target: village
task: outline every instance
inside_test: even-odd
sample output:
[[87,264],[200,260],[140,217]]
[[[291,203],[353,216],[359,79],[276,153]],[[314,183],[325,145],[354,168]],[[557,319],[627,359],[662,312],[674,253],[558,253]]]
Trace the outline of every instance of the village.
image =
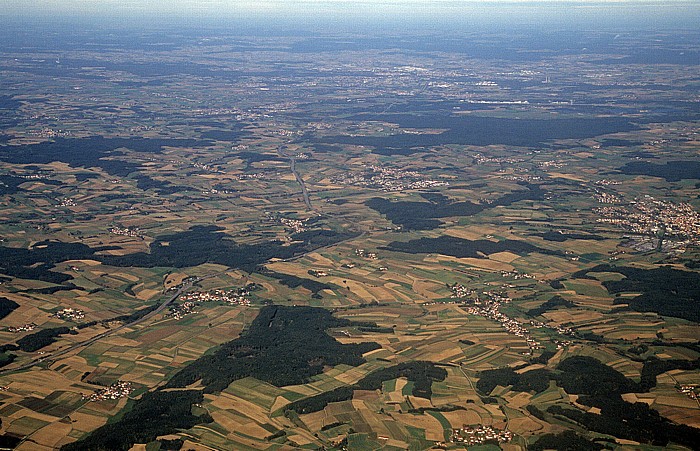
[[140,233],[138,228],[133,228],[115,227],[110,227],[109,231],[111,234],[132,237],[141,237]]
[[[678,241],[678,246],[671,246],[674,248],[700,244],[700,215],[689,203],[676,203],[658,200],[650,196],[644,196],[644,198],[633,200],[628,207],[621,206],[597,208],[593,211],[601,216],[596,222],[614,224],[634,234],[656,236],[663,240],[664,238]],[[608,195],[604,198],[608,201],[616,200],[612,195]]]
[[32,322],[33,323],[22,324],[24,325],[13,327],[9,327],[8,330],[9,332],[14,333],[25,332],[34,330],[37,326],[38,325]]
[[64,320],[74,321],[83,319],[85,316],[84,310],[69,308],[64,308],[50,315],[52,317]]
[[500,430],[492,426],[480,425],[473,427],[464,425],[462,428],[453,429],[450,439],[450,442],[455,443],[460,443],[469,446],[481,445],[488,442],[499,443],[506,443],[511,441],[513,437],[513,433],[506,430]]
[[83,399],[93,402],[97,401],[118,399],[129,396],[134,390],[130,382],[118,381],[106,388],[98,390],[89,395],[83,395]]
[[379,166],[371,165],[368,171],[357,173],[349,173],[333,179],[333,183],[377,189],[388,192],[394,192],[415,189],[421,189],[448,186],[450,182],[437,180],[427,179],[417,172],[390,168],[383,168]]
[[250,289],[246,287],[227,290],[217,289],[209,291],[195,291],[186,293],[180,296],[180,301],[197,303],[201,302],[221,302],[229,304],[250,306],[250,300],[248,297],[250,294]]

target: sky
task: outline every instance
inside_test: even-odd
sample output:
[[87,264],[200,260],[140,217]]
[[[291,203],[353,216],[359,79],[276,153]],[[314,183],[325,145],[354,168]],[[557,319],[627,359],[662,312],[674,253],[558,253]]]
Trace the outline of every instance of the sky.
[[441,23],[470,20],[491,23],[557,23],[563,26],[584,25],[620,21],[637,23],[639,27],[672,26],[676,23],[694,26],[700,18],[700,0],[0,0],[0,18],[18,20],[39,17],[56,20],[62,17],[110,18],[126,21],[134,19],[176,19],[194,23],[209,20],[275,19],[293,21],[303,24],[323,21],[356,23],[389,22],[407,25],[420,22]]

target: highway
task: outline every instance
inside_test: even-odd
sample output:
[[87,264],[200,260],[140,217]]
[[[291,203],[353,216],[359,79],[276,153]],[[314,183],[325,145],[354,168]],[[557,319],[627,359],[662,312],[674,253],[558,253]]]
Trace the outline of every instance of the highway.
[[215,274],[211,274],[194,280],[182,286],[172,295],[168,298],[155,310],[132,322],[123,324],[86,340],[55,351],[50,353],[46,353],[34,360],[17,367],[0,369],[0,374],[22,371],[44,362],[49,362],[82,347],[85,347],[100,340],[118,332],[126,328],[134,326],[146,321],[159,314],[177,299],[181,294],[192,286],[196,282],[215,276]]
[[306,205],[308,210],[313,210],[309,195],[304,181],[300,175],[296,170],[296,159],[290,156],[290,168],[301,188],[304,202]]
[[300,186],[302,192],[303,200],[308,210],[314,210],[312,205],[310,199],[307,188],[303,179],[300,175],[296,169],[296,159],[292,156],[286,155],[280,146],[277,150],[280,156],[284,158],[288,158],[290,161],[290,168],[296,180]]

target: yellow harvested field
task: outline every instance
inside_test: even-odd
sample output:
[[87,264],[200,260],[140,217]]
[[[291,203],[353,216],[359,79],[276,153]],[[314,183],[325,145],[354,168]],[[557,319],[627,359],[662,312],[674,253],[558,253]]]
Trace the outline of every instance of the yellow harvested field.
[[91,431],[101,426],[106,423],[107,419],[106,417],[83,413],[79,410],[70,414],[72,422],[72,428],[79,431],[86,432]]
[[514,433],[520,435],[533,435],[537,433],[541,433],[545,428],[545,424],[530,417],[522,417],[508,420],[508,428]]
[[490,271],[513,271],[514,267],[511,265],[506,263],[500,262],[486,258],[460,258],[441,255],[434,257],[426,257],[425,262],[432,261],[436,263],[448,262],[461,264],[465,266],[470,266],[479,269]]
[[290,401],[282,396],[278,396],[272,406],[270,410],[274,412],[275,411],[285,406],[290,403]]
[[222,393],[216,396],[210,395],[205,395],[205,398],[215,407],[222,409],[235,411],[246,416],[259,423],[263,424],[268,421],[267,415],[269,412],[253,403],[234,396],[227,393]]
[[489,259],[500,262],[505,263],[510,263],[515,260],[519,258],[520,258],[520,256],[516,254],[508,252],[498,252],[500,253],[496,253],[489,255]]
[[412,287],[413,291],[422,296],[428,299],[432,300],[437,299],[444,296],[437,294],[437,292],[445,289],[444,284],[440,284],[433,281],[425,280],[415,280]]
[[660,395],[656,396],[654,403],[658,405],[665,405],[672,406],[680,408],[696,409],[700,415],[700,407],[697,402],[684,394],[678,393],[679,394],[667,395]]
[[473,230],[469,229],[463,229],[454,227],[450,227],[445,231],[445,235],[453,236],[454,237],[468,240],[472,240],[483,239],[484,235],[492,233],[493,231],[482,228],[478,231]]
[[137,292],[136,295],[138,299],[145,300],[150,300],[156,298],[161,294],[161,290],[151,289],[144,289],[142,290]]
[[453,428],[460,428],[464,425],[477,425],[482,423],[482,417],[479,412],[468,407],[468,410],[458,410],[450,412],[440,412],[450,423]]
[[63,422],[55,421],[31,435],[31,440],[33,443],[53,449],[57,448],[64,442],[64,438],[69,434],[72,429],[71,425]]
[[516,393],[512,396],[507,397],[508,401],[508,406],[516,409],[521,408],[527,405],[532,397],[529,393],[523,392],[519,392],[521,393]]
[[233,429],[229,430],[246,435],[261,438],[263,438],[272,434],[258,424],[254,422],[249,422],[239,425]]
[[130,282],[137,282],[141,279],[140,278],[134,275],[122,272],[117,272],[119,273],[111,273],[111,276],[116,278],[123,279]]
[[395,413],[394,416],[399,422],[416,428],[425,430],[425,435],[427,440],[438,441],[444,440],[444,434],[443,427],[437,419],[429,415],[418,415]]
[[102,263],[98,261],[86,259],[87,260],[69,260],[65,263],[70,264],[74,266],[80,265],[89,266],[100,266]]

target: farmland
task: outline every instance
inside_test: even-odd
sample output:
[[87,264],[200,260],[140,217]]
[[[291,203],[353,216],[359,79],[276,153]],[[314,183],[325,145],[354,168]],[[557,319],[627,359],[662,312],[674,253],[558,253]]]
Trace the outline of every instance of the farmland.
[[[217,28],[187,32],[163,31],[161,44],[151,46],[152,33],[141,31],[127,38],[78,30],[59,52],[16,28],[2,32],[0,71],[7,93],[0,97],[0,438],[20,450],[83,449],[462,449],[475,444],[519,451],[572,443],[587,447],[697,448],[700,425],[700,324],[700,196],[697,65],[675,54],[698,55],[698,32],[628,33],[615,40],[607,33],[567,36],[579,46],[540,51],[498,32],[488,53],[477,33],[452,37],[477,53],[463,54],[447,36],[430,35],[437,48],[424,48],[410,38],[386,42],[338,32],[324,44],[302,34],[261,36]],[[629,48],[653,50],[662,47],[682,62],[637,64]]]

